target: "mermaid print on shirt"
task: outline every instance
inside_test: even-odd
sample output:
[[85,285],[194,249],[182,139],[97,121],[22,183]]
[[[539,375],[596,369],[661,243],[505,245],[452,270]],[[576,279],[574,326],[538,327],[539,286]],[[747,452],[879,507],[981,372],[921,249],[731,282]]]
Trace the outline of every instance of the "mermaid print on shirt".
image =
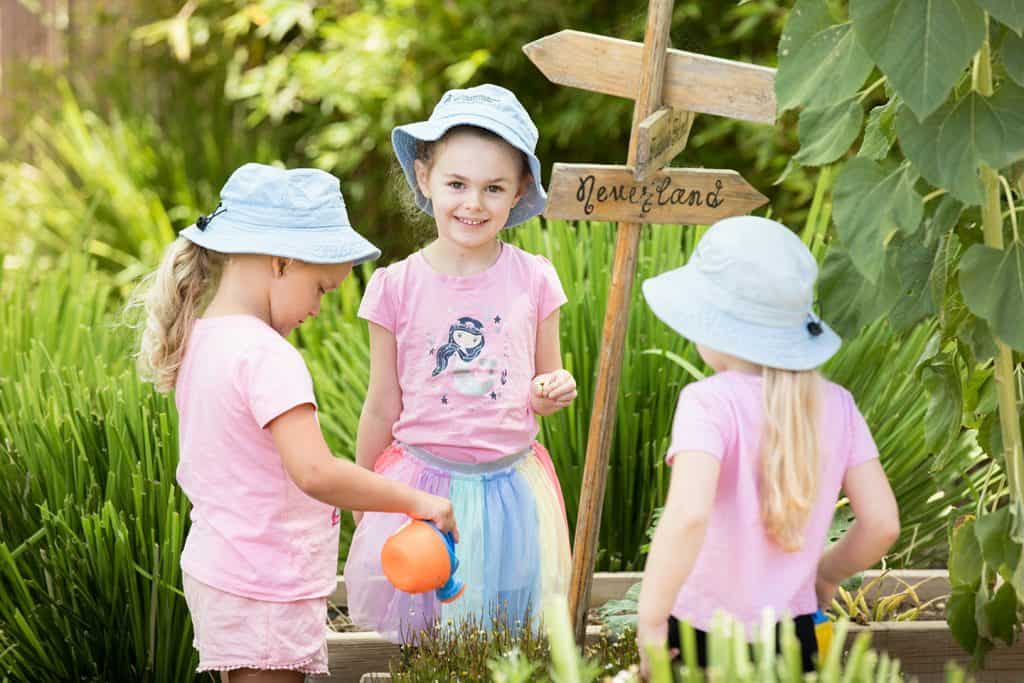
[[446,369],[450,358],[457,353],[463,361],[469,362],[475,359],[484,348],[485,342],[482,323],[472,317],[461,317],[449,328],[448,342],[436,351],[436,366],[431,375],[436,376]]
[[[493,391],[500,377],[496,372],[499,363],[492,358],[480,357],[486,345],[483,324],[475,318],[464,315],[449,327],[448,342],[436,350],[436,363],[431,376],[435,377],[446,372],[451,376],[452,387],[457,393],[468,396],[488,396],[496,400],[498,395]],[[447,405],[449,397],[443,396],[442,403]]]

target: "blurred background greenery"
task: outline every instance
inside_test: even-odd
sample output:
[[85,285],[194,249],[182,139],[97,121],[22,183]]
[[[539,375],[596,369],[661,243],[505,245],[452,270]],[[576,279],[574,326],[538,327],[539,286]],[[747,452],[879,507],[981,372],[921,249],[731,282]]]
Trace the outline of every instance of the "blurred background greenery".
[[[137,259],[150,262],[167,237],[216,205],[216,193],[231,170],[248,160],[317,166],[340,176],[354,223],[384,247],[386,261],[403,256],[429,236],[431,225],[412,225],[402,216],[389,135],[394,125],[425,118],[445,89],[493,81],[516,92],[538,124],[545,185],[553,161],[619,163],[624,162],[633,102],[550,84],[521,52],[523,44],[567,27],[642,41],[645,11],[643,3],[597,1],[536,3],[523,0],[414,2],[410,0],[309,2],[302,0],[111,1],[63,0],[67,16],[57,34],[64,48],[61,61],[29,65],[6,64],[1,180],[5,201],[0,220],[0,237],[9,251],[23,252],[31,246],[56,251],[85,247],[118,271]],[[797,146],[795,126],[763,126],[706,116],[697,117],[689,145],[676,164],[737,169],[772,200],[774,214],[799,223],[812,183],[799,168],[776,186]],[[772,66],[786,10],[779,2],[745,4],[678,2],[673,20],[672,43],[681,49]]]

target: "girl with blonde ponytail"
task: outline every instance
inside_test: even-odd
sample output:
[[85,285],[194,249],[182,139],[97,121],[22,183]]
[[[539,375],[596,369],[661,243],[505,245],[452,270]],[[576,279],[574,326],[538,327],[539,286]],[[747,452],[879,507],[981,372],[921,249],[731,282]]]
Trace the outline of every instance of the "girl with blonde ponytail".
[[157,271],[143,283],[137,303],[146,311],[137,359],[140,372],[161,391],[174,391],[179,425],[177,481],[192,504],[190,528],[181,557],[183,590],[191,616],[199,658],[198,671],[218,672],[221,681],[302,683],[306,675],[328,675],[326,644],[327,597],[336,586],[340,509],[397,513],[431,521],[457,538],[452,504],[446,499],[385,478],[331,453],[320,430],[312,379],[300,353],[285,338],[306,319],[319,315],[321,297],[337,288],[356,264],[379,257],[379,250],[351,228],[337,178],[317,169],[288,170],[248,163],[234,172],[221,191],[221,205],[211,214],[199,217],[167,250]]
[[[714,375],[686,386],[680,395],[666,459],[672,470],[668,499],[651,545],[639,602],[638,640],[642,662],[648,646],[680,648],[679,622],[688,622],[696,629],[699,664],[706,665],[705,635],[715,611],[724,611],[743,624],[751,641],[765,617],[793,616],[805,671],[813,671],[817,651],[813,615],[830,604],[839,581],[878,562],[899,535],[898,509],[869,430],[849,391],[821,377],[816,369],[838,350],[841,340],[812,310],[817,263],[800,239],[783,225],[763,218],[745,216],[721,220],[704,235],[687,265],[643,282],[643,293],[656,316],[693,343]],[[857,519],[842,539],[825,552],[826,535],[842,488]]]
[[158,391],[165,392],[173,389],[189,334],[204,305],[208,300],[225,259],[224,255],[207,249],[184,238],[178,238],[167,250],[157,270],[143,282],[139,302],[146,310],[137,359],[140,376],[154,384]]

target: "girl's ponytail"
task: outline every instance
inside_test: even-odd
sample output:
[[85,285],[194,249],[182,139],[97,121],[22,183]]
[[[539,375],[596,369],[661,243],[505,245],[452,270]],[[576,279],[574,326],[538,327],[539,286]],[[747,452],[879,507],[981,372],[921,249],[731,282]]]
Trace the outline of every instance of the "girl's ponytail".
[[138,370],[145,380],[153,382],[158,391],[166,392],[174,387],[189,333],[195,320],[199,315],[213,284],[219,276],[225,258],[223,254],[209,250],[183,238],[179,238],[167,248],[158,269],[142,283],[135,302],[146,310],[137,359]]
[[761,446],[761,517],[769,536],[785,550],[791,552],[799,550],[804,543],[804,529],[816,497],[819,472],[819,446],[818,441],[821,385],[817,371],[792,371],[765,367],[763,371],[764,383],[764,423]]

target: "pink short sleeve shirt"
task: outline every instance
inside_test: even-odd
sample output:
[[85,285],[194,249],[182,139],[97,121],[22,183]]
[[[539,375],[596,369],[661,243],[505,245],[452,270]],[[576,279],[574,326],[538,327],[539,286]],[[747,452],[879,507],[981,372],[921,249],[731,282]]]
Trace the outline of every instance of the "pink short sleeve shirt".
[[402,394],[402,412],[392,431],[395,439],[422,447],[450,460],[461,462],[486,462],[527,448],[537,434],[538,424],[530,406],[530,385],[535,373],[536,340],[539,324],[567,301],[554,267],[547,260],[504,243],[498,259],[489,269],[469,277],[448,276],[433,269],[419,251],[398,263],[376,271],[368,284],[358,315],[390,331],[396,337],[398,378]]
[[179,415],[179,464],[176,478],[192,504],[191,525],[181,558],[182,571],[215,588],[252,599],[283,602],[326,596],[335,588],[340,516],[336,509],[307,496],[290,479],[266,426],[276,417],[300,404],[316,405],[311,377],[299,352],[266,323],[254,317],[241,315],[198,319],[194,324],[177,381],[175,399]]
[[879,456],[868,427],[847,389],[825,381],[820,439],[823,468],[818,481],[818,493],[806,528],[804,548],[796,552],[785,552],[768,537],[761,522],[758,480],[762,415],[762,377],[736,372],[723,372],[687,386],[680,394],[667,460],[674,467],[687,467],[680,455],[686,452],[703,452],[721,460],[718,486],[704,542],[693,568],[676,600],[671,614],[705,631],[710,628],[714,611],[724,611],[748,626],[748,634],[754,634],[764,608],[771,608],[777,616],[809,614],[817,610],[814,586],[817,565],[822,555],[845,471]]

